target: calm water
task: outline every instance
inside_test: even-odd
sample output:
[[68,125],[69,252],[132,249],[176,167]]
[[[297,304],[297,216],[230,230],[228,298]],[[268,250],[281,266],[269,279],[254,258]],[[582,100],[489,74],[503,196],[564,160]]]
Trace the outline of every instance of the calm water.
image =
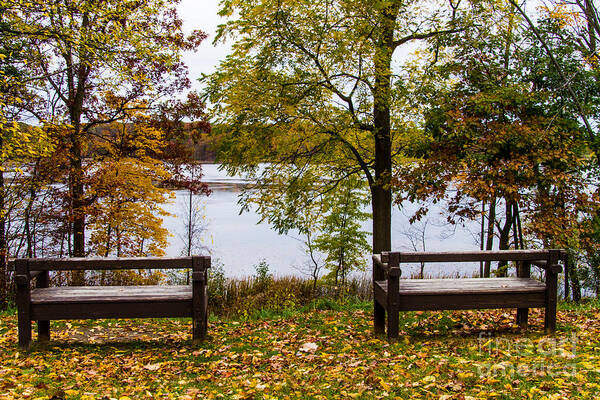
[[[203,180],[211,186],[212,194],[208,197],[203,197],[207,230],[201,241],[209,250],[211,256],[222,263],[228,276],[245,276],[254,274],[254,266],[264,259],[269,265],[271,271],[277,275],[302,275],[309,260],[303,249],[300,236],[293,233],[286,235],[278,235],[267,223],[258,224],[259,216],[254,212],[246,212],[240,215],[240,207],[237,202],[241,184],[246,181],[241,177],[230,177],[218,169],[218,164],[204,164],[203,169]],[[465,227],[458,226],[453,228],[442,223],[446,219],[440,215],[439,205],[432,208],[425,230],[426,251],[470,250],[479,248],[472,233],[478,232],[478,224],[471,224]],[[168,255],[177,256],[182,254],[184,243],[179,236],[186,235],[182,217],[185,212],[189,194],[184,191],[177,191],[176,200],[164,208],[175,216],[164,219],[165,226],[172,235],[167,251]],[[394,250],[413,250],[411,243],[406,234],[411,227],[407,220],[417,205],[409,205],[400,210],[395,206],[392,215],[392,241]],[[478,270],[478,264],[455,266],[435,264],[428,264],[425,269],[426,275],[453,274],[470,275]],[[413,227],[413,236],[418,236],[423,224],[421,223]],[[364,223],[364,230],[371,232],[371,221]],[[418,271],[417,266],[411,266],[412,271]],[[365,255],[365,260],[370,260],[370,255]],[[418,249],[422,250],[419,237]],[[403,268],[403,275],[407,272]]]

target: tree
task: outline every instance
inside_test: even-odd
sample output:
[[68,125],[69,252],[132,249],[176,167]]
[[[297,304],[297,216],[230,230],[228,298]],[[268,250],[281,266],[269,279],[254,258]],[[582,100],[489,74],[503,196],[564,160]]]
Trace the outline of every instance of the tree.
[[324,254],[324,267],[329,270],[327,280],[341,287],[345,286],[347,275],[354,270],[364,269],[364,255],[369,253],[368,234],[362,228],[362,223],[370,218],[370,214],[363,209],[368,203],[368,188],[357,175],[343,180],[331,177],[338,182],[337,186],[331,188],[327,179],[322,178],[328,171],[326,166],[315,166],[299,175],[295,165],[282,166],[281,174],[273,175],[262,183],[272,190],[251,191],[244,193],[243,202],[249,206],[256,206],[262,222],[266,221],[282,235],[294,230],[300,234],[310,260],[310,273],[313,280],[313,289],[316,289],[320,271],[323,267],[317,260],[317,254]]
[[[479,204],[488,204],[487,248],[491,249],[496,230],[500,249],[524,247],[524,237],[545,247],[568,247],[567,237],[580,229],[581,214],[587,214],[599,205],[588,189],[590,184],[596,184],[589,155],[585,127],[573,115],[572,105],[564,101],[564,89],[548,71],[553,69],[546,55],[536,46],[534,38],[519,27],[514,10],[509,7],[500,17],[501,24],[496,25],[498,31],[488,30],[471,32],[437,70],[435,90],[425,91],[429,106],[425,126],[430,140],[413,154],[423,156],[421,161],[407,165],[399,171],[398,181],[405,189],[410,181],[405,198],[413,200],[450,198],[449,220],[479,218]],[[563,68],[578,71],[577,61],[565,47],[558,58]],[[504,214],[496,213],[497,205],[504,207]],[[489,276],[489,263],[483,274]]]
[[162,256],[167,243],[168,231],[162,227],[162,216],[169,215],[159,207],[173,196],[169,190],[157,186],[155,182],[163,182],[171,177],[160,161],[151,156],[165,147],[163,133],[144,123],[144,116],[139,116],[134,124],[114,124],[104,133],[103,138],[112,138],[97,143],[96,152],[103,157],[94,163],[94,173],[89,183],[88,195],[94,197],[95,201],[87,209],[91,234],[90,241],[92,250],[99,256]]
[[85,256],[85,211],[93,200],[86,192],[86,164],[83,160],[90,138],[94,136],[99,126],[113,122],[126,120],[131,110],[147,110],[161,97],[179,92],[189,86],[185,68],[180,60],[182,50],[194,50],[206,35],[197,31],[187,38],[183,35],[180,20],[176,12],[176,3],[159,0],[131,1],[83,1],[67,0],[31,3],[9,0],[4,0],[3,4],[13,27],[11,31],[15,37],[25,38],[29,45],[28,66],[44,85],[42,93],[47,106],[45,112],[36,114],[38,119],[63,124],[69,127],[68,145],[69,159],[69,185],[72,215],[73,256]]
[[361,223],[367,220],[372,215],[362,210],[369,203],[364,188],[357,176],[348,179],[338,187],[337,192],[327,192],[324,201],[324,218],[318,226],[318,234],[315,238],[314,243],[315,248],[325,254],[325,267],[330,271],[327,278],[333,281],[336,286],[346,287],[348,274],[353,270],[364,270],[365,266],[364,259],[365,254],[369,254],[370,248],[367,241],[368,234],[362,230]]
[[546,31],[541,27],[536,25],[520,4],[514,0],[509,0],[510,4],[515,8],[524,19],[528,27],[535,36],[551,63],[555,72],[560,78],[566,93],[570,98],[575,108],[575,111],[584,124],[591,143],[595,151],[598,152],[598,145],[597,135],[586,111],[585,102],[571,85],[571,78],[562,68],[555,56],[555,49],[553,49],[552,42],[557,42],[561,45],[567,44],[576,46],[578,51],[583,57],[583,64],[587,64],[593,68],[598,68],[598,56],[596,52],[596,45],[600,31],[598,11],[592,0],[575,1],[575,2],[559,0],[551,3],[546,8],[548,18],[563,27],[570,26],[570,31],[566,29]]
[[405,82],[391,70],[394,55],[406,44],[426,39],[437,38],[455,31],[459,10],[453,2],[432,2],[431,7],[423,7],[418,1],[378,0],[367,3],[358,0],[296,1],[271,2],[267,0],[224,2],[220,15],[232,17],[231,21],[222,27],[217,39],[236,37],[233,52],[220,66],[217,72],[206,79],[208,95],[221,122],[230,128],[223,147],[224,160],[230,172],[247,172],[257,179],[257,188],[266,188],[265,184],[288,170],[281,166],[293,164],[298,175],[288,180],[293,183],[311,170],[327,168],[324,178],[330,188],[358,173],[368,183],[373,217],[373,253],[390,250],[391,240],[392,167],[400,135],[411,128],[410,118],[399,111],[404,99]]
[[[9,33],[12,29],[12,23],[6,18],[4,5],[0,2],[0,310],[6,306],[8,297],[8,272],[7,265],[8,251],[7,228],[10,224],[9,218],[12,210],[15,206],[15,194],[13,189],[18,185],[13,184],[17,176],[22,177],[21,164],[51,151],[52,146],[44,130],[33,127],[28,127],[21,123],[25,109],[36,106],[36,97],[32,90],[32,85],[27,84],[31,76],[25,61],[29,49],[23,40],[12,37]],[[10,183],[6,182],[5,175],[6,170],[12,172],[13,177]]]

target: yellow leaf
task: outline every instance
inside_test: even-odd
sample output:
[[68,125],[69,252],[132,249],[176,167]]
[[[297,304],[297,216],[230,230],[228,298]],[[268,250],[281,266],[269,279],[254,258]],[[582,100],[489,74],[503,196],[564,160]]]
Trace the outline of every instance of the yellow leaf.
[[144,369],[146,369],[150,371],[154,371],[158,370],[161,366],[161,363],[157,363],[153,364],[148,364],[144,366]]

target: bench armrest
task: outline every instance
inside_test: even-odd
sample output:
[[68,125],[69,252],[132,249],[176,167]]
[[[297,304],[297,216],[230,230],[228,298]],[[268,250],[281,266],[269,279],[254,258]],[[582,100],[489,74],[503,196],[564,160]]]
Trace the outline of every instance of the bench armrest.
[[24,274],[18,274],[14,276],[15,284],[18,286],[24,286],[28,287],[31,281],[29,276]]
[[386,279],[389,277],[401,277],[401,269],[398,267],[390,267],[388,262],[382,261],[383,256],[377,254],[372,256],[373,261],[375,268],[379,268],[383,272]]
[[563,267],[559,264],[555,263],[548,265],[548,264],[547,260],[543,260],[539,261],[536,261],[530,262],[534,265],[543,269],[547,271],[550,271],[554,273],[560,273],[563,271]]

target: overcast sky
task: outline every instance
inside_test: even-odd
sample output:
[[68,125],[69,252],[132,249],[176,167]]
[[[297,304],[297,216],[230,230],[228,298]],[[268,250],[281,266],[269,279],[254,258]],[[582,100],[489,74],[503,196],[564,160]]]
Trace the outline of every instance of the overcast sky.
[[[184,56],[184,62],[188,66],[193,88],[200,89],[198,78],[204,73],[208,74],[214,72],[218,66],[220,60],[224,59],[230,51],[230,42],[226,44],[221,43],[216,46],[213,43],[218,25],[225,22],[225,19],[218,16],[219,4],[220,0],[182,0],[178,8],[179,14],[183,21],[183,29],[187,34],[196,29],[200,29],[209,35],[209,36],[201,45],[196,53],[190,52]],[[397,50],[395,57],[394,64],[398,64],[400,59],[402,59],[415,49],[415,45],[407,45]]]
[[196,29],[200,29],[208,34],[209,38],[203,42],[196,53],[189,52],[184,58],[185,63],[188,66],[192,83],[195,88],[199,87],[197,80],[203,73],[210,73],[214,71],[218,65],[219,61],[225,58],[229,51],[229,45],[225,45],[221,44],[215,47],[213,43],[217,26],[225,21],[217,15],[219,7],[219,0],[182,0],[178,8],[180,16],[184,22],[183,29],[188,33]]

